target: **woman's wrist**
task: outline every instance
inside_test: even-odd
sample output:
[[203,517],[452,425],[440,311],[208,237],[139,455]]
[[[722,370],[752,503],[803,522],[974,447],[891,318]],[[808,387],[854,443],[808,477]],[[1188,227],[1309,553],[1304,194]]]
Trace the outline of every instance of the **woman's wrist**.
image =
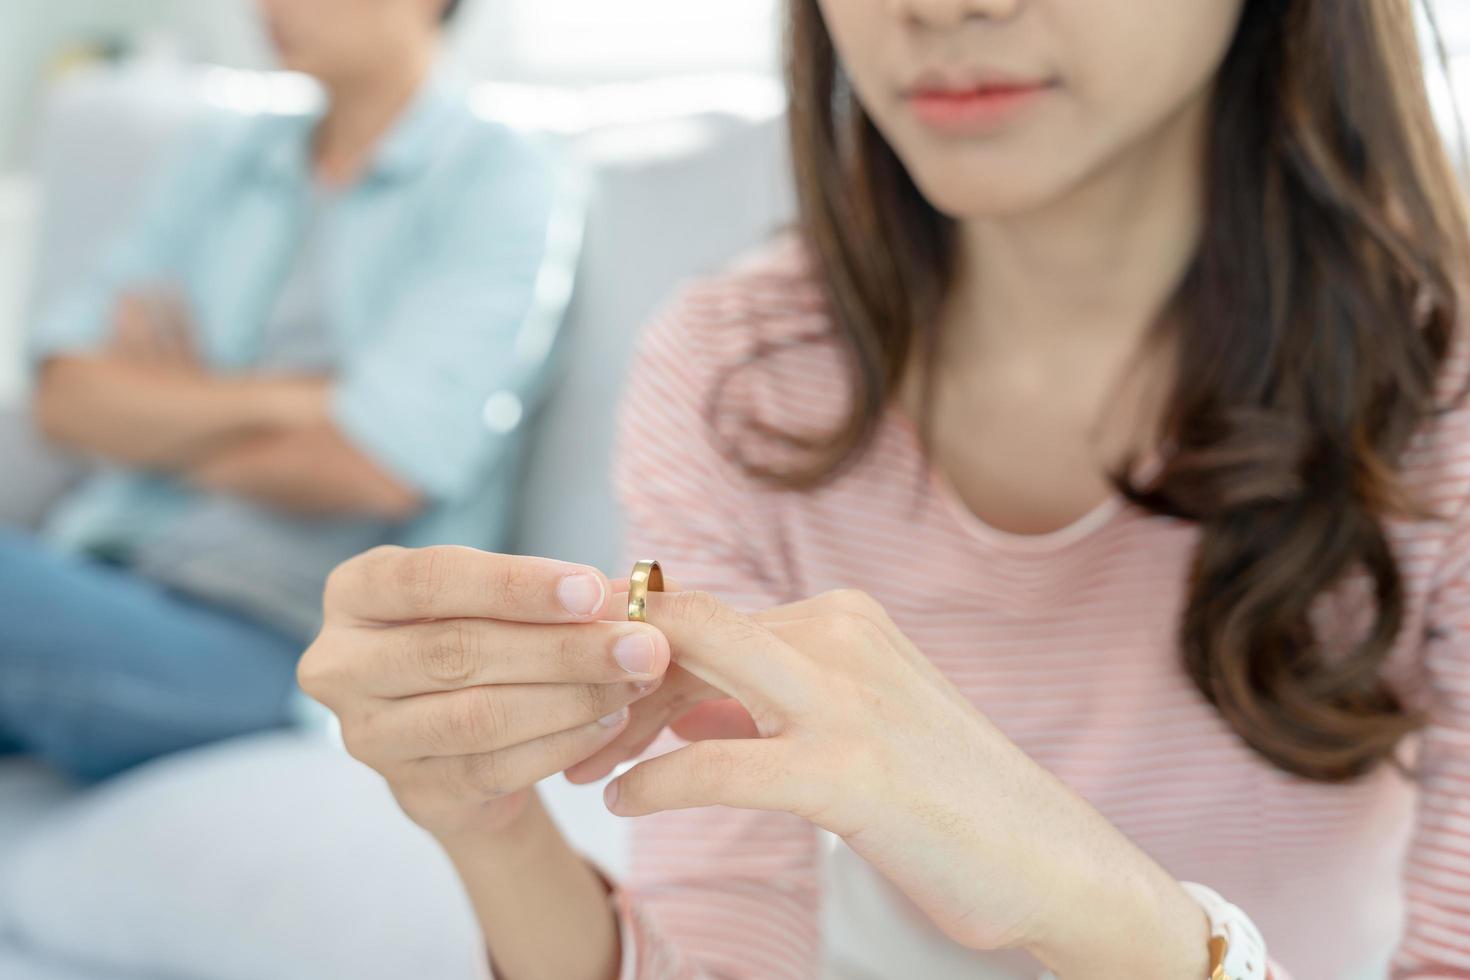
[[452,853],[462,850],[473,853],[503,851],[509,854],[531,850],[537,841],[546,839],[549,831],[555,834],[555,827],[540,801],[536,787],[530,787],[521,791],[517,799],[503,798],[497,801],[498,811],[492,821],[468,820],[452,827],[432,826],[426,827],[444,849]]
[[458,872],[474,906],[497,974],[532,980],[610,980],[618,975],[621,951],[617,920],[600,873],[569,845],[533,790],[518,817],[497,830],[435,835]]
[[1114,978],[1173,980],[1208,977],[1210,931],[1208,917],[1196,901],[1163,869],[1151,864],[1136,872],[1086,879],[1068,900],[1056,902],[1054,921],[1042,924],[1040,932],[1026,948],[1061,980],[1076,978],[1107,980]]

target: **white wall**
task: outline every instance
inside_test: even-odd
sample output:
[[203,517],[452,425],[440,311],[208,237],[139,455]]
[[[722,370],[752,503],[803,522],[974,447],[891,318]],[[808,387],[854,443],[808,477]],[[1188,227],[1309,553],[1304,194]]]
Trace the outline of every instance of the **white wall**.
[[0,171],[17,169],[29,160],[37,98],[45,79],[45,70],[72,45],[84,39],[136,34],[163,28],[173,35],[187,54],[238,65],[261,64],[264,49],[250,15],[248,0],[3,0],[3,23],[0,27]]

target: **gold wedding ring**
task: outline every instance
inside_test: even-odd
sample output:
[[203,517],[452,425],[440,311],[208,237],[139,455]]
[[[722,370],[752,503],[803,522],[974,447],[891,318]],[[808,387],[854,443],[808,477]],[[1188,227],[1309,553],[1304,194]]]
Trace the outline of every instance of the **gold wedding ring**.
[[639,560],[635,564],[629,578],[629,585],[627,617],[629,621],[646,622],[646,596],[648,591],[664,592],[663,574],[657,560]]

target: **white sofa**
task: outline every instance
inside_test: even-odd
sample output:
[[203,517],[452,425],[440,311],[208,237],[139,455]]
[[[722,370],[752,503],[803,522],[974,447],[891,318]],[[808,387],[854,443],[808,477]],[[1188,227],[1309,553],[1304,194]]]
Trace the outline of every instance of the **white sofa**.
[[[447,862],[399,812],[378,778],[319,734],[285,732],[168,758],[85,794],[23,759],[0,763],[0,976],[8,980],[314,980],[342,977],[364,980],[474,976],[474,923]],[[712,270],[781,227],[791,213],[778,87],[762,78],[703,78],[570,92],[489,84],[475,91],[481,111],[551,135],[589,174],[583,247],[565,332],[567,342],[558,384],[538,417],[521,495],[516,550],[593,563],[617,575],[620,532],[607,476],[612,416],[628,351],[640,324],[682,279]],[[245,106],[275,97],[281,80],[231,73],[147,69],[85,75],[68,80],[52,96],[42,132],[43,213],[35,283],[39,302],[82,273],[137,200],[139,186],[171,139],[206,99]],[[625,865],[623,828],[601,806],[598,788],[573,788],[557,777],[543,784],[554,813],[573,841],[614,872]],[[10,458],[0,465],[44,497],[68,474],[33,459],[22,472]],[[548,304],[555,304],[558,269],[547,275]]]

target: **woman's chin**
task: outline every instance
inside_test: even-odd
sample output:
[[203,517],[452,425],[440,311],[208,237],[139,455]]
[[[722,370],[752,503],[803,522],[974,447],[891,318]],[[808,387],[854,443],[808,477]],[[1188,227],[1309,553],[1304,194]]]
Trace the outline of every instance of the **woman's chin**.
[[926,179],[916,174],[915,182],[926,199],[936,210],[957,221],[978,220],[1011,217],[1043,209],[1062,194],[1051,181],[1038,181],[1034,176],[1010,173],[980,174],[971,171]]

